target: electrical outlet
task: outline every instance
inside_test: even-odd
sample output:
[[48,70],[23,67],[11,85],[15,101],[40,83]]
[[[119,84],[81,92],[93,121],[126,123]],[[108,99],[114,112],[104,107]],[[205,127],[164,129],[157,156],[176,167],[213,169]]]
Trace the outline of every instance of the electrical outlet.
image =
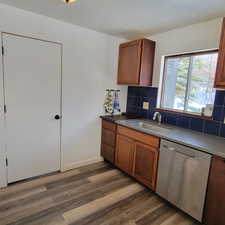
[[148,110],[149,108],[149,102],[143,102],[143,109]]

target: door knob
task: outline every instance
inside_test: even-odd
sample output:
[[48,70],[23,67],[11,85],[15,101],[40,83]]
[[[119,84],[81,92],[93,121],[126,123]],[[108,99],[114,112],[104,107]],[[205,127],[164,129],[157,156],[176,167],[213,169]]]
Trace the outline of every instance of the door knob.
[[57,120],[58,120],[62,117],[58,115],[57,115],[56,114],[54,118]]

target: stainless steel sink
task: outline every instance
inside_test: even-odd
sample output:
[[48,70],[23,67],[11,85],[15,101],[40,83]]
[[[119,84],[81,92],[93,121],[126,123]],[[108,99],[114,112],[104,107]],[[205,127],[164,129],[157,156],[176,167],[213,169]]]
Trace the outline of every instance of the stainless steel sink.
[[147,129],[159,132],[168,132],[172,130],[169,128],[162,127],[162,125],[155,125],[148,123],[143,122],[139,122],[138,125],[140,127],[144,129]]

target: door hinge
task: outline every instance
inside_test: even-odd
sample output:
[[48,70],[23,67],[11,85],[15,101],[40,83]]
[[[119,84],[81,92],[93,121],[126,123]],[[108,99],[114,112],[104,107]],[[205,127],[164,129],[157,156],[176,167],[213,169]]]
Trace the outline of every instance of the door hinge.
[[7,109],[5,104],[4,106],[4,111],[5,115],[7,113]]
[[6,167],[8,167],[8,158],[6,156]]
[[2,46],[2,55],[4,55],[4,46]]

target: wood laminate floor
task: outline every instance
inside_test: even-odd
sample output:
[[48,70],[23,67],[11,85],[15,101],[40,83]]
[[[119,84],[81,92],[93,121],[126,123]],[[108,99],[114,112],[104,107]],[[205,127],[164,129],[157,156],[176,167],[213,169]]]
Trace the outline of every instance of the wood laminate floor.
[[176,225],[197,225],[198,223],[180,211],[168,204],[152,192],[115,168],[104,162],[91,165],[63,173],[59,173],[52,175],[14,184],[4,189],[0,189],[0,225],[95,225]]

